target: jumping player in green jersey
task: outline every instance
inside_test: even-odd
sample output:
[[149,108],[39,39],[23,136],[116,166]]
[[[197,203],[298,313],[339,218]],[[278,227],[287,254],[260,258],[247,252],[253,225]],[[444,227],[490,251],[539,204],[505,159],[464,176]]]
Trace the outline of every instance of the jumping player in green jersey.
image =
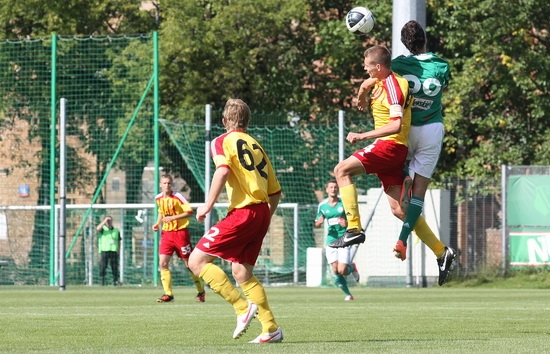
[[[409,135],[409,151],[407,157],[409,171],[412,171],[413,178],[405,177],[402,190],[401,205],[406,215],[398,241],[394,249],[395,257],[405,261],[408,236],[415,227],[418,219],[422,212],[426,191],[440,155],[444,133],[442,109],[442,98],[443,92],[450,79],[450,68],[447,62],[435,54],[426,50],[427,41],[425,31],[417,21],[412,20],[406,23],[401,30],[401,41],[411,54],[407,56],[402,55],[392,60],[391,69],[409,80],[409,89],[414,98],[412,108],[411,127]],[[416,229],[418,235],[436,255],[439,268],[439,286],[447,280],[448,274],[456,257],[456,252],[439,241],[430,230],[427,237],[422,237]]]

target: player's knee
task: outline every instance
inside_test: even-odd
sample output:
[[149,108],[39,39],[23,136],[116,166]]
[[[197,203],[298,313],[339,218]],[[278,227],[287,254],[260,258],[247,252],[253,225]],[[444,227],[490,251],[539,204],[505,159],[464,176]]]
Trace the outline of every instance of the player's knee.
[[406,215],[403,211],[402,209],[398,208],[399,209],[394,212],[394,216],[395,216],[402,221],[404,221],[406,216]]
[[199,276],[200,272],[202,271],[203,265],[195,262],[194,263],[190,262],[189,261],[188,270],[196,276]]
[[391,207],[392,214],[399,219],[403,221],[405,220],[406,215],[403,211],[401,207],[398,205]]
[[201,273],[202,267],[197,260],[190,257],[188,261],[187,262],[187,267],[189,270],[190,271],[197,276]]
[[342,161],[335,166],[333,171],[334,173],[334,175],[337,180],[341,178],[346,175],[345,168]]
[[400,219],[402,221],[404,221],[406,217],[406,212],[400,207],[399,206],[398,211],[396,217]]
[[335,268],[333,268],[333,273],[336,275],[346,275],[346,269],[345,265],[343,266],[339,264],[339,266]]

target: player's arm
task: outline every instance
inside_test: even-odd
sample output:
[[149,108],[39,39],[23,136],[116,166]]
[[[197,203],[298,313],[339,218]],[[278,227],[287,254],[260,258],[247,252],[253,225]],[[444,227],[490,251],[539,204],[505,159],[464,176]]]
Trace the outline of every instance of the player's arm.
[[346,140],[353,144],[360,141],[379,138],[398,133],[401,131],[401,118],[397,117],[398,118],[392,118],[389,123],[377,129],[362,133],[354,133],[352,132],[348,133]]
[[187,218],[193,215],[193,212],[189,204],[183,204],[182,207],[183,209],[181,213],[174,215],[167,216],[163,218],[162,217],[162,221],[166,223],[176,220],[180,219]]
[[162,222],[168,223],[169,222],[180,219],[185,218],[192,216],[193,212],[192,211],[188,211],[179,214],[167,216],[163,218],[162,217]]
[[180,219],[189,217],[193,215],[193,213],[192,209],[188,209],[190,210],[183,211],[183,212],[179,214],[174,216],[174,219]]
[[319,210],[314,221],[314,227],[319,228],[322,226],[325,220],[324,214]]
[[227,180],[229,176],[230,171],[229,167],[224,165],[218,167],[215,171],[213,176],[210,190],[208,196],[207,200],[204,205],[200,206],[197,210],[196,217],[199,222],[203,222],[207,214],[211,211],[223,189]]
[[153,231],[157,231],[159,228],[163,218],[163,216],[159,209],[158,211],[158,215],[156,223],[152,225],[152,227]]
[[402,119],[404,115],[404,108],[408,101],[408,92],[405,94],[399,94],[399,92],[396,88],[390,87],[383,87],[387,91],[393,91],[387,93],[388,98],[392,100],[389,102],[389,122],[382,127],[363,133],[349,133],[346,139],[352,144],[364,140],[380,138],[401,132],[402,123]]
[[347,220],[344,215],[343,217],[339,218],[338,222],[341,227],[343,228],[347,228],[348,224]]
[[269,200],[270,216],[272,217],[275,212],[277,208],[281,197],[281,193],[279,192],[275,194],[269,196]]
[[270,216],[273,216],[277,208],[281,198],[282,190],[279,182],[276,176],[275,171],[268,156],[262,148],[263,157],[266,163],[265,168],[267,169],[268,195],[268,202],[270,210]]
[[367,108],[369,104],[369,95],[371,91],[377,80],[376,78],[369,78],[362,83],[359,89],[357,99],[358,100],[357,105],[359,110],[363,110]]
[[321,217],[317,219],[314,221],[314,225],[316,228],[320,228],[323,224],[324,220],[324,216],[321,216]]

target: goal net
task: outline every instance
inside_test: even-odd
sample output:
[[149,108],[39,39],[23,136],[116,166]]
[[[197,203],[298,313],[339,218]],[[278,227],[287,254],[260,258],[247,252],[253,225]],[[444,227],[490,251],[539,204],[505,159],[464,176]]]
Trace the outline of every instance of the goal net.
[[[65,255],[65,279],[67,284],[95,285],[99,283],[99,257],[96,227],[105,216],[112,215],[114,227],[119,228],[122,241],[121,245],[119,267],[120,281],[125,284],[154,285],[155,273],[158,269],[155,255],[158,251],[158,233],[151,229],[156,220],[156,209],[154,204],[96,204],[94,205],[67,205],[66,216],[67,237],[65,250],[59,250],[59,227],[56,227],[53,245],[55,257],[52,263],[58,280],[59,274],[59,266],[61,255]],[[298,236],[300,212],[298,205],[290,203],[280,204],[267,234],[256,267],[256,274],[260,280],[266,284],[296,284],[305,281],[305,248],[313,246],[313,240]],[[48,269],[44,268],[37,269],[25,266],[30,250],[30,245],[25,242],[17,242],[17,238],[10,238],[10,249],[13,261],[0,263],[2,270],[2,284],[47,284]],[[4,207],[0,212],[6,220],[19,217],[23,226],[25,221],[35,218],[37,214],[48,211],[48,207]],[[183,262],[174,254],[170,266],[173,271],[173,285],[193,285]],[[204,225],[192,220],[189,228],[193,245],[204,233]],[[227,204],[216,204],[212,217],[212,224],[224,217],[227,211]],[[216,262],[230,274],[230,264],[220,260]],[[106,277],[106,284],[113,284],[112,274],[109,268]],[[55,214],[56,225],[60,224],[58,207]],[[192,207],[196,209],[200,204],[192,203]],[[18,231],[25,232],[25,225]]]

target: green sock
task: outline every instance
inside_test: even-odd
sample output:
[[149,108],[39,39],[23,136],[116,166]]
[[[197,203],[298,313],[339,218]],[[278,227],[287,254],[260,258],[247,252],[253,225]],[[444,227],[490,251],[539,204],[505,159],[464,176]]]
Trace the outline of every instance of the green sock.
[[405,245],[407,245],[407,240],[417,221],[422,212],[423,206],[423,199],[413,196],[410,203],[401,231],[399,238],[403,243]]
[[335,275],[335,282],[336,286],[340,288],[347,296],[351,296],[351,294],[347,285],[347,282],[344,276],[339,274],[337,275]]
[[403,178],[408,177],[406,176],[410,176],[409,168],[407,164],[405,164],[403,170]]
[[349,275],[354,271],[355,267],[353,264],[349,264],[348,266],[347,264],[347,271],[346,275]]

